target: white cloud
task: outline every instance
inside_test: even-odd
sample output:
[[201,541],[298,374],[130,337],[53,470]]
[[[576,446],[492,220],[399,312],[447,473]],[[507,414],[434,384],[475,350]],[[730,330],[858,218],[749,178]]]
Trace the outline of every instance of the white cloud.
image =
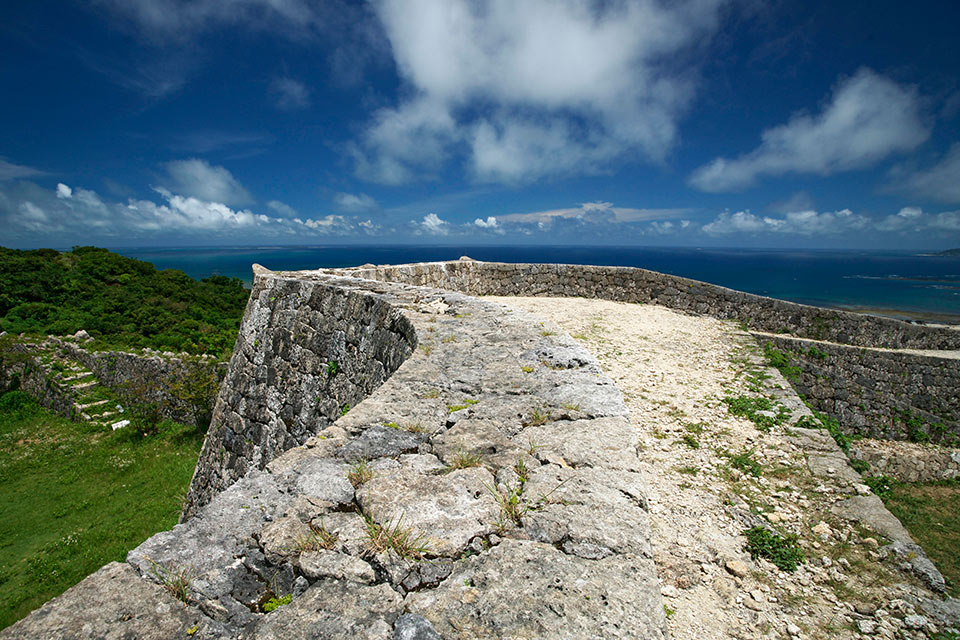
[[493,216],[488,216],[486,220],[479,218],[475,219],[473,224],[479,228],[490,229],[494,229],[498,227],[498,223],[497,218]]
[[843,209],[838,211],[821,213],[811,210],[786,213],[783,217],[757,216],[748,211],[724,212],[702,228],[705,233],[716,236],[740,233],[776,233],[808,236],[837,234],[866,229],[870,224],[869,218],[855,213],[848,209]]
[[617,207],[609,202],[598,201],[583,203],[577,207],[566,208],[523,213],[512,213],[498,216],[499,222],[522,224],[536,223],[542,225],[550,225],[554,220],[569,219],[584,221],[600,221],[615,223],[623,223],[670,219],[675,219],[689,213],[689,209],[644,209]]
[[378,208],[378,204],[376,200],[367,194],[362,193],[358,194],[342,193],[337,193],[334,197],[334,201],[340,209],[350,212],[359,212],[370,211]]
[[127,204],[130,222],[141,229],[154,230],[173,229],[184,230],[215,230],[232,229],[256,226],[260,223],[267,223],[272,220],[264,215],[259,215],[247,210],[234,210],[225,204],[218,202],[211,202],[192,197],[187,197],[173,194],[164,189],[157,189],[158,193],[167,201],[167,205],[158,205],[152,201],[132,200]]
[[[126,203],[106,200],[93,191],[60,183],[53,189],[46,189],[29,182],[12,182],[0,188],[0,225],[10,230],[11,236],[22,238],[26,234],[34,233],[46,242],[52,232],[67,233],[68,243],[82,237],[83,241],[139,237],[167,237],[204,232],[213,237],[274,237],[295,234],[352,235],[369,233],[377,228],[372,223],[334,214],[305,219],[295,216],[272,217],[247,209],[235,209],[226,204],[174,193],[164,188],[154,188],[159,200],[130,198]],[[279,201],[272,202],[284,214],[297,213]]]
[[420,231],[433,235],[446,235],[449,231],[449,225],[447,221],[441,219],[434,213],[427,213],[418,225]]
[[12,180],[42,175],[46,172],[37,169],[22,165],[18,165],[7,161],[4,157],[0,157],[0,181]]
[[829,103],[818,115],[796,114],[785,124],[763,131],[761,145],[751,152],[734,159],[718,158],[694,171],[689,180],[690,185],[703,191],[720,192],[737,190],[753,185],[759,176],[804,173],[828,175],[838,172],[868,167],[892,154],[912,150],[929,138],[930,130],[921,115],[920,101],[913,88],[902,86],[868,69],[862,69],[853,76],[843,81],[835,89]]
[[186,160],[168,162],[165,166],[170,182],[167,186],[169,191],[185,195],[210,202],[221,202],[229,205],[244,204],[252,200],[250,194],[233,176],[225,167],[211,165],[205,160],[195,158]]
[[618,3],[582,2],[574,0],[489,0],[477,3],[466,0],[382,0],[374,5],[390,42],[399,74],[409,90],[398,106],[377,111],[355,155],[359,174],[390,184],[433,175],[455,153],[462,153],[477,180],[519,182],[550,175],[601,172],[617,159],[640,156],[660,162],[676,141],[676,122],[694,95],[695,76],[682,54],[699,45],[715,30],[721,0],[682,0],[669,5],[651,0]]
[[920,207],[904,207],[896,214],[890,215],[884,218],[877,224],[877,228],[882,231],[896,232],[939,231],[955,232],[960,231],[960,211],[951,211],[934,214],[925,213]]
[[915,169],[911,170],[904,167],[897,167],[890,173],[893,180],[893,186],[896,190],[906,192],[921,198],[927,198],[948,203],[960,203],[960,143],[954,143],[944,158],[934,165],[926,169]]
[[288,205],[278,200],[274,200],[267,202],[267,206],[282,217],[287,218],[294,218],[298,216],[297,211]]
[[306,85],[299,81],[289,77],[280,77],[273,80],[270,85],[270,90],[275,104],[279,109],[286,110],[293,110],[304,109],[310,106],[311,102],[310,97],[310,92]]

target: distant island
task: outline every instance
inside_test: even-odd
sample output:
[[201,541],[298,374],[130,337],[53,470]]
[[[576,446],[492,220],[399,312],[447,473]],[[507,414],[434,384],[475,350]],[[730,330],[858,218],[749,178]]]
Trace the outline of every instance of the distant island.
[[946,250],[934,254],[932,254],[936,256],[955,257],[960,257],[960,248],[954,248]]

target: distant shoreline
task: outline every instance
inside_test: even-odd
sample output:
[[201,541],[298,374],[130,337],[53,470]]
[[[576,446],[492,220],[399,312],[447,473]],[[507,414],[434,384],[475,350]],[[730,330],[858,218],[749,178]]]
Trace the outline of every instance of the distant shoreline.
[[954,314],[885,308],[865,307],[850,305],[840,305],[824,307],[863,314],[891,318],[899,320],[919,323],[927,325],[949,325],[960,329],[960,314]]

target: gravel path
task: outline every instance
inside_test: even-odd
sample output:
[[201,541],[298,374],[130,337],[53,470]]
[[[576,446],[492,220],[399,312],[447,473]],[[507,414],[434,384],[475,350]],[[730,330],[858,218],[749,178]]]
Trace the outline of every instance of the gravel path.
[[[687,316],[662,307],[573,298],[485,298],[536,313],[544,319],[544,331],[564,330],[592,351],[625,396],[641,449],[651,517],[652,544],[673,639],[738,638],[921,638],[940,630],[909,604],[916,595],[930,597],[932,593],[885,561],[881,536],[832,515],[830,506],[867,489],[849,469],[827,469],[826,478],[812,475],[805,450],[780,425],[763,433],[748,419],[731,416],[722,398],[733,395],[756,395],[759,388],[782,380],[776,372],[768,382],[752,339],[732,325],[712,318]],[[745,550],[744,529],[766,522],[788,533],[797,533],[808,561],[789,574],[763,559],[753,560]],[[734,467],[731,456],[747,452],[760,468],[759,478]]]

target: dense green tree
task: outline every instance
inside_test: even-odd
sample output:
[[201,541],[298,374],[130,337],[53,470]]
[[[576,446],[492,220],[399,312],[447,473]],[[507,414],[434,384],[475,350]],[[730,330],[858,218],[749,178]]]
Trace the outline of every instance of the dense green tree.
[[96,338],[99,345],[106,347],[148,347],[199,354],[228,355],[233,345],[248,294],[240,279],[215,276],[198,281],[177,270],[158,270],[149,263],[133,259],[97,247],[75,247],[69,253],[48,249],[22,251],[0,247],[0,329],[13,333],[65,335],[83,329]]

